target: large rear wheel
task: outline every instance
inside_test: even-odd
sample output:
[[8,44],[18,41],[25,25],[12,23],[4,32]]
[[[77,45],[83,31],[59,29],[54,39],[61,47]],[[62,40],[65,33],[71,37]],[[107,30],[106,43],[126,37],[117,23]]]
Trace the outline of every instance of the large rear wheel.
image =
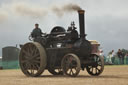
[[21,49],[20,55],[19,58],[20,67],[22,71],[26,76],[30,76],[35,77],[42,75],[41,74],[44,70],[46,66],[46,62],[47,64],[46,59],[46,54],[45,50],[39,43],[35,42],[28,42],[30,43],[26,43]]

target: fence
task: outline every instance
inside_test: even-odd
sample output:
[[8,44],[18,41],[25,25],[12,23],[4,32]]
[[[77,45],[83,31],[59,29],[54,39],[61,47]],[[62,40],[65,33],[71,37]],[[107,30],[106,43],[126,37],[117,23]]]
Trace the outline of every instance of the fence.
[[2,67],[4,69],[18,69],[19,67],[19,61],[17,60],[13,61],[0,61],[0,67]]
[[[20,68],[19,65],[19,61],[18,60],[12,61],[4,61],[0,60],[0,67],[3,67],[3,69],[19,69]],[[104,59],[105,63],[109,64],[120,65],[125,64],[123,65],[128,65],[128,57],[124,57],[124,59],[120,60],[121,59],[117,57],[113,57],[111,58],[112,62],[112,63],[107,62],[107,58],[105,57]]]
[[104,57],[104,61],[107,65],[108,64],[121,65],[124,64],[124,65],[128,65],[128,56],[123,57],[125,58],[120,58],[116,56],[115,56],[111,58],[111,61],[110,58],[106,57]]

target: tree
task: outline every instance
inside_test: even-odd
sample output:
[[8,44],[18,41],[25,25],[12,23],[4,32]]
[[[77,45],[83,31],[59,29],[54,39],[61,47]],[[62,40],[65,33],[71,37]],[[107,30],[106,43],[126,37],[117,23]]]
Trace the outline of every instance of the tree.
[[128,54],[128,50],[123,48],[122,50],[121,48],[122,53],[124,53],[124,55]]

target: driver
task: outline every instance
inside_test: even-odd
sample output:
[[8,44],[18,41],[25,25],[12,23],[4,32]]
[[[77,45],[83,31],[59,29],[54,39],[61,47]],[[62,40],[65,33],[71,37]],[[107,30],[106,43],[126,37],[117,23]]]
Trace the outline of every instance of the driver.
[[71,32],[70,33],[69,38],[70,36],[70,38],[73,42],[77,40],[78,38],[78,33],[76,29],[77,29],[75,26],[74,20],[72,23],[71,21],[71,26],[69,27],[67,31]]
[[39,27],[39,23],[38,25],[36,22],[35,27],[33,30],[31,34],[32,38],[36,38],[41,37],[43,33]]

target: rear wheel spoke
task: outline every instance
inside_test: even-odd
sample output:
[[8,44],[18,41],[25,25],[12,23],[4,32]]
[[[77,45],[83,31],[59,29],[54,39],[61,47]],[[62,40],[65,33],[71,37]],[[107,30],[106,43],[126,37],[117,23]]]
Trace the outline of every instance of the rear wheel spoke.
[[26,58],[29,56],[27,52],[24,50],[21,51],[24,53],[24,54]]
[[40,61],[38,60],[33,60],[33,64],[34,63],[40,64]]

